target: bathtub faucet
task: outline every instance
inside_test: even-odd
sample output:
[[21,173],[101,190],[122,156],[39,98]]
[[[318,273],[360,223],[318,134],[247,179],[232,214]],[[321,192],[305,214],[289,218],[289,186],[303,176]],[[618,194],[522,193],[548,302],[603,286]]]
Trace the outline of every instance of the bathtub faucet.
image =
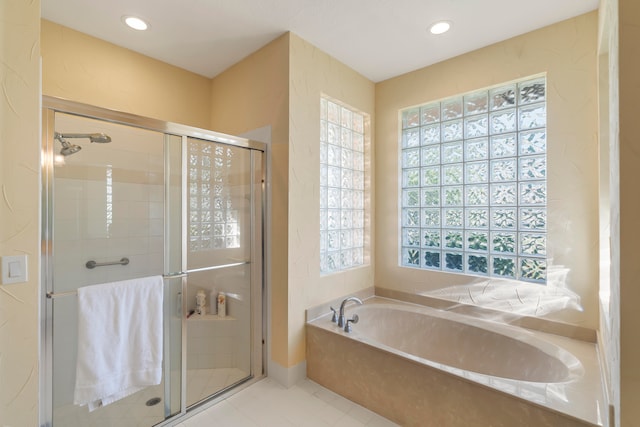
[[356,297],[351,296],[353,297],[349,297],[342,301],[339,312],[338,321],[337,323],[339,327],[344,327],[345,325],[345,307],[346,303],[350,301],[354,301],[359,304],[363,304],[362,300]]

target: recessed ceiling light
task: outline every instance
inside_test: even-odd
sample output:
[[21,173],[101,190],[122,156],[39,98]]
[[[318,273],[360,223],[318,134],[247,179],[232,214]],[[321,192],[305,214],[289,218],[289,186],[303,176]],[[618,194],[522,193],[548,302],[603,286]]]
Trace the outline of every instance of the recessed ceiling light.
[[451,28],[451,22],[447,21],[439,21],[430,26],[430,31],[431,33],[436,35],[445,33],[446,32]]
[[136,30],[141,31],[147,30],[149,26],[145,21],[137,17],[131,16],[124,16],[123,18],[123,22],[129,27]]

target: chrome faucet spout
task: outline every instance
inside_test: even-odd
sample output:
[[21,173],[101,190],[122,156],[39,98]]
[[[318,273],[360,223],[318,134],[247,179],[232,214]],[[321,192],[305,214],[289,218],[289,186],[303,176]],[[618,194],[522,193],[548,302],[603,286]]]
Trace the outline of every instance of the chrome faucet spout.
[[345,306],[349,301],[353,301],[357,303],[358,304],[363,304],[362,300],[356,297],[352,296],[347,298],[342,301],[339,312],[338,321],[337,323],[339,327],[344,327],[345,325]]

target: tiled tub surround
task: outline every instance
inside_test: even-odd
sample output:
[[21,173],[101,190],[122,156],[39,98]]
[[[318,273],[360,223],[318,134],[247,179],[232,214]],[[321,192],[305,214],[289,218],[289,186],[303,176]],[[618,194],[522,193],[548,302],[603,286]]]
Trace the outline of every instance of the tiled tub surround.
[[349,335],[330,321],[330,315],[320,317],[307,323],[307,374],[310,379],[402,425],[437,426],[587,426],[603,425],[603,397],[595,344],[555,335],[532,331],[426,307],[373,296],[362,306],[348,306],[347,317],[358,314],[360,319]]

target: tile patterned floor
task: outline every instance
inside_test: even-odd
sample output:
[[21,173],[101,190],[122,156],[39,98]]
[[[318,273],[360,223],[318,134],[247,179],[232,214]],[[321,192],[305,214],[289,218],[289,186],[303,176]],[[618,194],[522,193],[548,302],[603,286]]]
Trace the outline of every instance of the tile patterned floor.
[[334,393],[307,379],[288,389],[282,386],[273,379],[266,378],[177,425],[177,427],[199,427],[203,426],[232,427],[323,427],[331,426],[342,427],[390,427],[396,424]]

